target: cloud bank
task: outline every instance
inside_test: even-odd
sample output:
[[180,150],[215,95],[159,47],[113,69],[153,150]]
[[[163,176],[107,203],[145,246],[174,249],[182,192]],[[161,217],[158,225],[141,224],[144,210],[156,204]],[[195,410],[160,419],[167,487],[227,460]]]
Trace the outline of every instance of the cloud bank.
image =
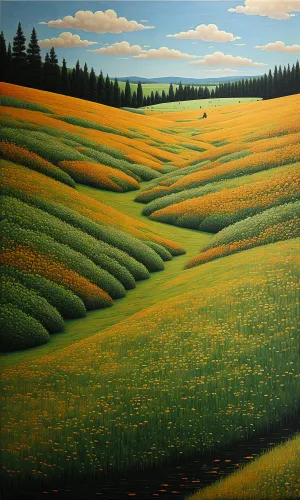
[[164,60],[162,59],[169,60],[188,60],[197,58],[198,56],[194,55],[190,55],[186,53],[183,53],[178,50],[172,49],[170,49],[166,47],[161,47],[158,49],[151,49],[147,51],[143,51],[140,55],[132,56],[137,59],[153,59],[160,60],[158,59]]
[[170,34],[166,36],[179,39],[196,40],[200,40],[208,42],[219,42],[223,43],[232,41],[240,39],[242,37],[237,37],[232,34],[225,31],[219,30],[218,26],[214,24],[210,24],[206,25],[202,24],[197,26],[194,30],[190,30],[185,32],[183,31],[179,33],[175,34]]
[[52,48],[50,47],[59,48],[68,48],[81,47],[85,47],[96,44],[98,43],[86,40],[81,40],[80,35],[75,35],[70,32],[62,32],[59,36],[55,38],[47,39],[40,40],[39,45],[43,48]]
[[296,44],[290,45],[291,46],[285,45],[286,44],[282,41],[277,41],[275,42],[266,44],[266,45],[259,46],[255,46],[255,47],[264,51],[276,52],[280,52],[290,54],[300,54],[300,45]]
[[121,41],[123,42],[118,42],[114,44],[107,47],[103,47],[98,49],[93,50],[89,50],[89,52],[93,52],[98,54],[111,55],[137,55],[143,52],[143,49],[138,45],[132,45],[132,46],[126,41]]
[[200,66],[227,66],[240,67],[238,66],[245,67],[257,67],[266,66],[266,63],[255,62],[248,58],[239,56],[234,56],[229,54],[227,55],[221,52],[216,52],[213,54],[204,56],[202,60],[197,61],[193,61],[189,64],[194,64]]
[[118,34],[124,32],[131,32],[155,28],[152,26],[146,26],[133,20],[129,21],[124,17],[118,17],[117,13],[114,10],[110,9],[104,12],[100,11],[93,12],[89,11],[77,11],[74,16],[66,16],[62,19],[52,20],[48,22],[42,22],[38,24],[45,24],[50,27],[74,29],[101,34],[107,33]]
[[290,18],[295,16],[294,12],[300,12],[300,4],[299,0],[245,0],[244,5],[236,6],[238,7],[228,9],[229,12],[235,12],[240,14],[253,15],[266,16],[272,19],[283,20],[291,19]]

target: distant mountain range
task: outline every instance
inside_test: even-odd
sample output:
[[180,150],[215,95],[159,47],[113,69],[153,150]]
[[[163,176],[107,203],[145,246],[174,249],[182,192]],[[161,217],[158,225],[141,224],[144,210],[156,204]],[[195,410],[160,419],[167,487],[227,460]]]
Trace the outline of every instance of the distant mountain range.
[[166,84],[178,84],[181,82],[182,84],[199,85],[207,85],[211,84],[214,85],[220,82],[230,82],[239,80],[244,79],[255,78],[258,76],[246,76],[243,75],[239,76],[230,76],[215,78],[202,78],[202,79],[178,77],[174,76],[153,78],[146,78],[134,76],[122,77],[117,78],[119,81],[124,82],[128,79],[130,83],[138,83],[139,81],[143,84],[159,84],[157,83]]

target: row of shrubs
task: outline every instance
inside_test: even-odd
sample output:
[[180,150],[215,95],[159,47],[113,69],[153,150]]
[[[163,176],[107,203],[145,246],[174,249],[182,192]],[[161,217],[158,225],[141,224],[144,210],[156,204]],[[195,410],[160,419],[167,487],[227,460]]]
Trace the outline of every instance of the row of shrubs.
[[63,171],[68,173],[75,181],[92,187],[118,192],[125,192],[139,189],[139,185],[136,180],[124,173],[110,167],[85,161],[61,161],[59,164]]
[[200,164],[193,171],[193,167],[185,168],[185,175],[181,177],[182,171],[176,174],[172,177],[173,182],[166,182],[165,178],[153,187],[148,187],[147,190],[141,193],[136,197],[136,201],[143,203],[148,203],[158,198],[161,198],[167,195],[182,192],[206,185],[206,184],[243,176],[270,169],[287,164],[291,164],[300,160],[300,148],[296,144],[292,144],[283,148],[276,148],[271,151],[266,151],[250,154],[250,151],[245,151],[226,155],[208,165]]
[[49,236],[59,243],[66,245],[72,249],[84,255],[95,264],[108,272],[122,283],[125,289],[130,289],[135,288],[135,279],[126,267],[126,261],[123,266],[116,260],[103,252],[103,244],[102,242],[45,211],[27,204],[16,198],[9,196],[1,196],[1,218],[13,224],[19,224],[24,229],[28,229]]
[[152,201],[151,201],[142,209],[142,214],[148,216],[154,212],[161,209],[190,199],[197,198],[226,189],[231,189],[239,186],[248,184],[262,180],[278,173],[286,171],[288,167],[276,167],[272,171],[264,172],[260,172],[246,176],[224,180],[217,182],[209,183],[203,186],[198,187],[181,191],[177,193],[168,194],[162,197],[158,197]]
[[288,171],[274,176],[263,181],[238,187],[231,189],[224,189],[218,192],[205,195],[200,198],[195,198],[184,201],[153,212],[150,216],[151,219],[183,227],[210,232],[217,232],[229,225],[273,207],[299,199],[300,195],[299,188],[299,169],[295,166],[291,166]]
[[23,228],[23,223],[21,220],[22,227],[7,220],[2,220],[1,225],[2,234],[6,235],[2,238],[2,251],[11,247],[11,241],[14,244],[26,245],[35,249],[40,253],[44,255],[49,255],[52,260],[62,264],[71,270],[82,276],[106,292],[114,299],[120,298],[125,296],[125,289],[121,282],[105,270],[96,265],[87,257],[81,253],[72,249],[67,245],[59,243],[45,233],[38,233],[35,231]]
[[159,178],[147,184],[147,189],[139,194],[135,197],[135,201],[141,203],[149,203],[159,198],[162,198],[170,194],[170,186],[179,180],[192,173],[196,172],[209,162],[206,160],[195,165],[184,167],[176,170],[164,175],[162,179]]
[[204,248],[201,253],[189,261],[185,268],[194,267],[207,262],[251,248],[272,243],[279,241],[296,238],[300,236],[300,222],[299,218],[300,202],[296,201],[271,208],[260,213],[231,225],[217,233],[211,241],[209,245]]
[[40,112],[48,114],[53,114],[53,111],[43,106],[36,103],[23,100],[15,98],[10,96],[4,95],[0,95],[0,106],[9,107],[19,108],[24,109],[28,109],[28,110]]
[[95,122],[85,119],[77,117],[65,116],[57,116],[56,118],[58,119],[66,122],[73,125],[85,128],[88,128],[96,130],[103,132],[109,133],[122,136],[133,139],[135,138],[135,135],[131,133],[128,133],[123,130],[121,130],[106,126],[99,123]]
[[28,348],[43,344],[50,340],[49,334],[62,332],[65,328],[63,319],[77,318],[85,316],[86,310],[83,301],[69,290],[39,275],[25,274],[12,267],[1,266],[0,277],[1,300],[0,347],[1,351],[8,351]]
[[[6,143],[12,143],[9,150],[7,146],[3,152],[3,158],[16,162],[43,173],[58,180],[74,187],[76,181],[94,185],[91,181],[91,177],[87,168],[84,175],[62,167],[64,161],[99,163],[99,172],[101,172],[101,165],[111,167],[122,172],[128,176],[133,178],[133,180],[127,179],[128,182],[123,183],[124,190],[137,189],[138,187],[135,181],[150,180],[160,177],[160,173],[147,166],[131,163],[116,153],[113,148],[109,148],[75,136],[75,142],[73,136],[65,132],[57,131],[53,132],[51,127],[39,127],[39,129],[31,128],[20,126],[15,127],[7,126],[3,126],[0,135],[0,139]],[[118,183],[122,189],[122,181]],[[103,188],[99,183],[96,187]],[[103,187],[109,189],[109,185]]]
[[4,140],[0,142],[0,158],[9,161],[23,165],[38,172],[42,173],[72,187],[75,187],[75,183],[72,177],[57,166],[46,160],[37,154],[30,151],[25,147],[19,146],[13,142],[8,142]]

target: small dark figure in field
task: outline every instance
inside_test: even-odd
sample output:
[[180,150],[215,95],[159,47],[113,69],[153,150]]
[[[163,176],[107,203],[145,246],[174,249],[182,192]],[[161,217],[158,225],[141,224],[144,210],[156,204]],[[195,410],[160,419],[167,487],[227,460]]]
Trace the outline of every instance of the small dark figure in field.
[[205,112],[204,111],[202,119],[203,118],[207,118],[207,113]]

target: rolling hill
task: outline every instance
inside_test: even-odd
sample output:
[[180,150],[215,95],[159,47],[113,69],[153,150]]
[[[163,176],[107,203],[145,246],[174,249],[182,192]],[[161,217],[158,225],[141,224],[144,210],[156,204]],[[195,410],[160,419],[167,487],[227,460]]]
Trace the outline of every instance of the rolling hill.
[[[279,99],[180,112],[142,115],[45,92],[3,83],[0,150],[2,159],[1,224],[4,236],[1,249],[1,338],[4,370],[2,375],[3,483],[9,488],[31,484],[38,488],[89,478],[106,478],[158,467],[197,455],[209,453],[267,430],[271,424],[297,413],[299,391],[297,301],[299,294],[297,259],[299,252],[299,95]],[[259,491],[274,492],[281,499],[290,489],[285,486],[278,492],[274,475],[296,473],[294,456],[300,451],[298,438],[271,452],[275,457],[268,473],[264,456],[225,482],[228,499],[233,488],[238,498],[244,498],[240,484],[251,492],[248,477],[258,477],[267,484]],[[199,500],[219,495],[219,484],[199,493]],[[207,109],[208,119],[201,119]]]

